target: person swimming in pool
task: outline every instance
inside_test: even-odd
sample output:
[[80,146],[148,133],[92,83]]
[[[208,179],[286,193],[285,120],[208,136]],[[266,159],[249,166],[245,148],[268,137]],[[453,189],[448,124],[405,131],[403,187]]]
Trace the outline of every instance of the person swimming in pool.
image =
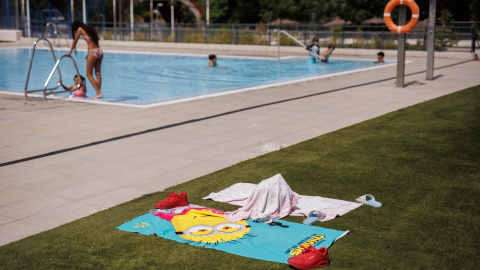
[[[62,85],[65,90],[72,90],[74,94],[75,97],[83,97],[81,98],[87,97],[86,94],[87,91],[85,83],[85,78],[82,76],[78,77],[78,75],[75,75],[74,78],[74,82],[76,83],[68,87],[66,87]],[[61,83],[61,80],[59,80],[59,83]]]
[[207,66],[212,67],[216,67],[217,65],[217,61],[216,63],[217,58],[216,55],[209,55],[208,58],[209,59],[207,65]]
[[323,62],[328,62],[329,57],[330,57],[333,52],[335,48],[335,44],[331,43],[332,44],[329,44],[328,48],[322,53],[321,60]]
[[381,51],[377,53],[377,57],[378,61],[373,62],[375,63],[384,63],[384,58],[385,54]]
[[[103,52],[99,45],[99,39],[98,35],[96,31],[92,26],[86,25],[82,22],[77,20],[72,23],[72,35],[74,38],[70,51],[66,55],[71,56],[72,51],[76,50],[76,45],[81,36],[87,43],[88,53],[87,58],[86,71],[87,77],[92,85],[96,91],[96,96],[92,97],[95,99],[102,98],[103,96],[101,89],[102,80],[101,75],[101,68],[103,57]],[[96,81],[93,75],[93,69],[95,69]]]

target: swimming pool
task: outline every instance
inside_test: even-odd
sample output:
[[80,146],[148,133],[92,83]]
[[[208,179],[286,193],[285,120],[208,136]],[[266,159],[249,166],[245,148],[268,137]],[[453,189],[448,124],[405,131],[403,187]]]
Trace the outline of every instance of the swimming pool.
[[[153,53],[139,53],[106,51],[102,66],[102,92],[107,102],[142,106],[176,101],[239,91],[255,89],[272,85],[310,79],[333,74],[377,67],[372,60],[360,60],[332,59],[328,64],[306,64],[306,57],[296,57],[284,58],[280,61],[270,58],[255,58],[218,56],[218,68],[206,67],[207,59],[206,55],[180,55]],[[24,48],[0,49],[0,72],[3,78],[0,82],[0,91],[23,93],[31,53],[31,49]],[[28,89],[42,89],[54,65],[50,51],[43,49],[36,49]],[[64,59],[60,65],[61,74],[65,85],[72,85],[75,72],[72,62],[68,59]],[[80,74],[85,76],[85,62],[86,51],[78,51],[76,55],[72,54],[76,61]],[[55,73],[48,87],[54,87],[58,81],[59,76]],[[87,82],[88,96],[94,96],[96,90]],[[55,54],[57,59],[66,53],[66,49],[62,50],[56,49]],[[68,97],[66,93],[59,96]]]

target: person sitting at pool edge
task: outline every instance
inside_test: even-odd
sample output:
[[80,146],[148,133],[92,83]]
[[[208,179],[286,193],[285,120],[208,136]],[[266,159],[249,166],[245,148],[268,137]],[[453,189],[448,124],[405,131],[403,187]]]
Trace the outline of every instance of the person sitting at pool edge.
[[216,59],[217,61],[216,55],[209,55],[208,58],[209,59],[207,65],[207,66],[211,67],[215,67],[217,66]]
[[[84,77],[80,75],[80,79],[77,74],[74,77],[74,82],[76,83],[68,87],[62,86],[65,90],[72,90],[74,94],[75,97],[87,97],[86,94],[87,91],[85,83],[85,79]],[[61,80],[59,80],[59,83],[61,83]]]
[[327,49],[322,53],[321,60],[323,62],[328,62],[329,57],[330,57],[333,52],[335,48],[335,44],[331,43],[330,43]]
[[373,62],[375,63],[384,63],[384,58],[385,54],[381,51],[382,52],[377,53],[377,57],[378,61]]
[[314,37],[312,40],[312,44],[306,47],[306,51],[307,49],[309,51],[308,60],[307,58],[308,63],[317,63],[317,59],[319,56],[320,52],[320,48],[318,45],[318,41],[319,41],[318,37]]

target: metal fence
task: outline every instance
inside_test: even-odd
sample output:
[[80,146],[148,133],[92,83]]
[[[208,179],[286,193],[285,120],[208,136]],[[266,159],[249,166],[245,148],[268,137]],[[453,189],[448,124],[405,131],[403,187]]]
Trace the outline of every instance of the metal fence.
[[[397,49],[398,35],[389,31],[384,25],[350,25],[330,26],[301,24],[291,25],[238,24],[173,24],[160,24],[138,23],[131,25],[127,23],[113,25],[113,23],[95,22],[88,23],[96,28],[101,40],[141,41],[154,42],[167,42],[190,43],[253,45],[275,46],[279,43],[283,46],[297,46],[294,41],[284,36],[280,36],[280,40],[277,40],[277,31],[284,30],[306,44],[310,44],[313,37],[318,37],[320,45],[324,46],[333,43],[342,48]],[[464,23],[445,26],[437,25],[436,30],[436,39],[435,46],[436,50],[446,50],[450,48],[462,48],[475,50],[477,23]],[[418,25],[412,31],[407,34],[407,49],[414,50],[426,50],[427,26]],[[53,31],[45,31],[46,21],[31,21],[31,27],[30,32],[32,37],[42,37],[46,32],[48,37],[53,37]],[[69,22],[56,22],[59,38],[71,37]]]

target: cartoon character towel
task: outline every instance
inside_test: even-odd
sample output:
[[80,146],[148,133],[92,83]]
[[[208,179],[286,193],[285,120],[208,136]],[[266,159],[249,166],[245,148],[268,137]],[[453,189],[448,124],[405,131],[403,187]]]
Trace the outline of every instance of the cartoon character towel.
[[[272,187],[274,193],[281,188],[283,192],[291,189],[284,186],[288,185],[280,174],[274,175],[274,177],[264,180],[257,185],[249,183],[237,183],[217,193],[212,193],[202,199],[210,199],[215,201],[229,203],[234,205],[238,205],[243,207],[232,213],[238,214],[236,212],[244,214],[250,210],[255,209],[256,213],[264,206],[264,202],[253,197],[258,195],[257,189],[261,186],[262,192],[269,194]],[[326,214],[326,218],[321,221],[327,221],[344,214],[361,206],[361,203],[347,201],[335,199],[316,196],[311,196],[299,195],[293,191],[289,194],[295,194],[297,201],[296,205],[291,201],[292,208],[288,215],[297,216],[307,216],[313,210],[319,210]],[[269,198],[268,202],[273,202],[275,206],[284,205],[282,211],[278,211],[281,215],[285,215],[285,211],[289,206],[284,201],[275,203],[275,201]],[[232,214],[224,214],[228,219],[236,216]],[[266,214],[274,213],[269,206]],[[273,185],[263,185],[265,180]],[[283,186],[275,188],[275,183]],[[273,182],[272,178],[278,179]],[[251,205],[257,203],[259,205]],[[278,180],[281,178],[283,181]]]
[[196,246],[214,249],[246,257],[282,263],[287,263],[288,258],[300,254],[303,247],[313,246],[317,248],[324,246],[328,248],[335,241],[349,232],[341,231],[277,220],[272,224],[257,223],[249,220],[245,221],[229,222],[217,211],[210,209],[191,209],[191,210],[177,214],[169,221],[151,213],[143,215],[121,225],[117,228],[124,231],[135,232],[145,235],[152,235]]

